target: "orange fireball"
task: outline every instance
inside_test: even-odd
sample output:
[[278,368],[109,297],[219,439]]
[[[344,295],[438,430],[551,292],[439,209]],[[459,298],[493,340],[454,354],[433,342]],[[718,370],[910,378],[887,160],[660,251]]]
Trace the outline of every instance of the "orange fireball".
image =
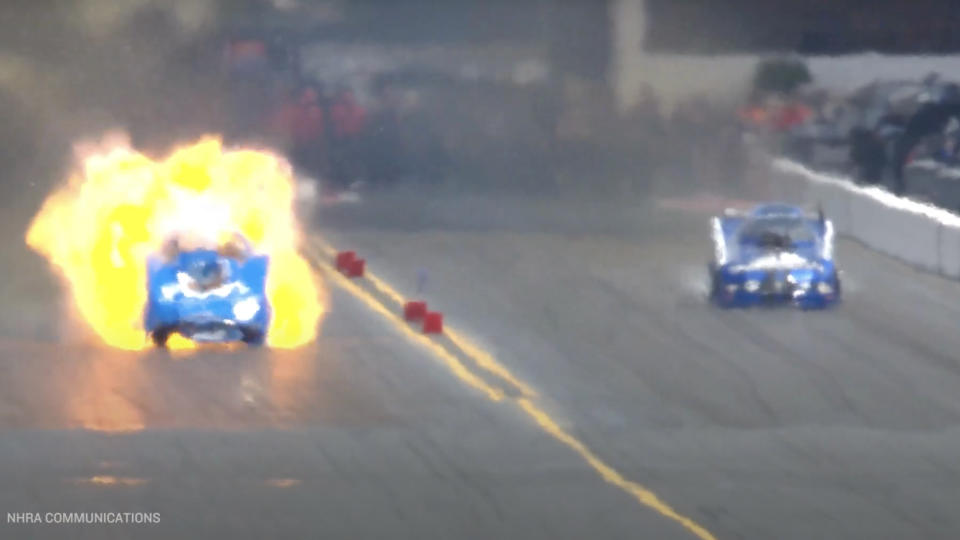
[[[263,150],[225,150],[219,139],[211,137],[179,149],[165,159],[156,161],[115,138],[79,151],[80,165],[67,184],[50,194],[25,235],[28,246],[46,256],[66,280],[81,317],[107,345],[130,350],[146,348],[148,343],[141,321],[147,297],[146,278],[146,256],[159,249],[169,234],[180,231],[215,238],[229,231],[240,231],[253,245],[255,250],[269,255],[271,259],[266,291],[273,311],[267,338],[269,346],[294,348],[314,340],[325,308],[325,289],[298,250],[300,231],[293,211],[295,183],[291,167],[283,158]],[[171,346],[188,346],[181,341],[173,341]]]

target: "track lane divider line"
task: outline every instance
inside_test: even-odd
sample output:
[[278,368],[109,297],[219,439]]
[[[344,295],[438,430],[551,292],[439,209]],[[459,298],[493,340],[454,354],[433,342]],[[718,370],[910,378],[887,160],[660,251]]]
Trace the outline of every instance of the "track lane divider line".
[[441,359],[454,375],[469,386],[479,391],[493,401],[500,402],[505,396],[504,392],[494,387],[473,373],[463,364],[461,360],[427,335],[416,332],[398,315],[387,308],[368,292],[351,280],[347,278],[326,262],[314,260],[314,263],[324,270],[325,274],[332,276],[339,285],[374,311],[382,315],[412,341],[421,345]]
[[[381,314],[413,342],[421,345],[439,358],[457,378],[469,386],[479,391],[492,401],[512,403],[525,414],[544,432],[576,453],[603,480],[629,495],[639,503],[681,526],[700,540],[718,540],[713,534],[694,520],[678,512],[651,490],[640,484],[628,479],[613,467],[605,462],[584,443],[566,430],[548,413],[533,401],[535,394],[530,386],[515,376],[489,353],[457,333],[445,330],[452,343],[463,353],[485,369],[494,369],[493,373],[508,381],[521,390],[521,395],[514,397],[495,387],[473,372],[453,353],[430,336],[416,332],[395,310],[391,310],[366,289],[341,274],[327,261],[311,253],[307,253],[308,260],[312,261],[315,267],[333,278],[339,285],[376,312]],[[402,306],[405,300],[397,291],[368,271],[362,280],[368,282],[383,295]],[[337,251],[321,239],[317,238],[310,244],[328,258],[333,257]]]
[[676,522],[701,540],[717,540],[715,536],[704,527],[693,520],[677,511],[652,491],[640,484],[628,479],[598,456],[581,441],[566,431],[547,413],[526,397],[521,397],[514,400],[518,407],[526,413],[547,433],[576,452],[603,480],[617,487],[631,496],[641,504],[655,511],[664,517]]
[[519,389],[523,396],[529,398],[534,398],[538,397],[538,393],[529,385],[520,379],[494,358],[492,354],[486,351],[448,325],[444,332],[454,345],[475,361],[477,365],[494,375],[500,377]]
[[[443,332],[456,347],[460,349],[480,367],[493,375],[505,380],[519,390],[525,397],[538,397],[537,392],[529,385],[516,376],[493,356],[464,335],[447,325]],[[406,303],[407,299],[393,287],[368,270],[365,277],[377,291],[389,298],[401,308]],[[338,251],[321,238],[315,236],[314,245],[329,257],[334,257]]]

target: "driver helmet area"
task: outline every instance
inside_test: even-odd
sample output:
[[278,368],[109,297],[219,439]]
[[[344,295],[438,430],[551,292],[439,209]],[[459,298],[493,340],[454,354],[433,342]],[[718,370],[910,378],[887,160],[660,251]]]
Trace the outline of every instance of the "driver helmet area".
[[161,253],[166,262],[179,267],[178,280],[182,285],[196,292],[205,292],[219,287],[229,282],[232,276],[232,267],[229,260],[241,262],[247,259],[252,251],[249,241],[238,232],[230,232],[213,239],[207,236],[185,233],[171,234],[162,246]]

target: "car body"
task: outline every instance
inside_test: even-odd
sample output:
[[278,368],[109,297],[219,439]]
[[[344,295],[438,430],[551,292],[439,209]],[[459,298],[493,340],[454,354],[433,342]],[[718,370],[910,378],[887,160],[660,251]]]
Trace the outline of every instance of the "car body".
[[710,296],[713,302],[722,307],[746,307],[776,304],[790,304],[807,309],[827,308],[838,302],[841,294],[839,277],[833,256],[834,246],[834,225],[820,213],[812,214],[794,206],[779,204],[763,204],[746,213],[730,211],[712,219],[712,233],[715,250],[714,257],[709,266],[711,283]]
[[227,342],[240,341],[253,345],[261,345],[265,340],[271,312],[265,290],[269,257],[253,253],[248,242],[237,234],[233,239],[219,247],[194,247],[183,250],[177,238],[168,241],[162,252],[149,257],[147,263],[148,298],[144,315],[144,326],[156,345],[164,347],[170,334],[178,333],[196,342]]

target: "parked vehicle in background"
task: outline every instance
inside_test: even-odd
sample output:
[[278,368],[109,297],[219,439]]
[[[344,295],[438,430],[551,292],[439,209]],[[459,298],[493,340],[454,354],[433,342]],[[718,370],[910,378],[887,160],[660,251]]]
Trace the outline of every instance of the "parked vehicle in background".
[[847,96],[820,97],[813,105],[814,113],[807,122],[791,125],[784,140],[784,151],[789,157],[824,168],[840,168],[853,173],[860,181],[876,184],[892,179],[894,191],[899,189],[898,179],[904,165],[921,139],[943,130],[952,113],[952,105],[960,100],[960,91],[955,83],[943,80],[938,74],[930,74],[922,80],[879,80],[864,86]]

